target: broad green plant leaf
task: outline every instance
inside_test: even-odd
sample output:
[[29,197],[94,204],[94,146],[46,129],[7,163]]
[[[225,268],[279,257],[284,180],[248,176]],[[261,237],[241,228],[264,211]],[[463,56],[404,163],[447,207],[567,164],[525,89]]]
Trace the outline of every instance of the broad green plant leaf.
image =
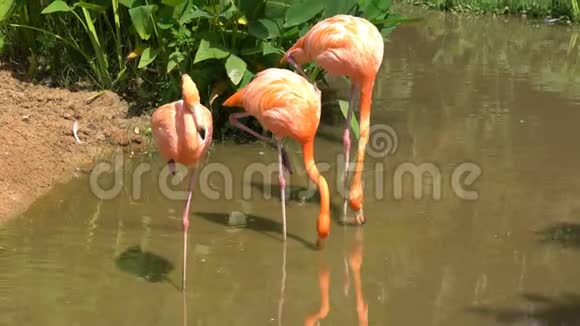
[[380,17],[384,16],[388,11],[391,5],[392,0],[368,0],[367,5],[363,7],[364,17],[371,21]]
[[[351,128],[353,132],[355,135],[356,139],[359,139],[359,125],[355,115],[353,111],[351,123]],[[339,100],[338,101],[339,106],[344,118],[346,120],[348,113],[349,105],[349,101]]]
[[250,22],[248,28],[249,34],[259,39],[269,39],[274,38],[280,35],[280,30],[277,24],[273,21],[269,19],[258,19],[260,20]]
[[397,26],[388,26],[390,27],[386,27],[382,29],[380,30],[382,31],[380,31],[383,37],[387,37],[396,27]]
[[258,17],[256,16],[260,16],[261,9],[264,7],[266,1],[262,0],[238,0],[237,2],[241,15],[245,15],[248,19],[254,19]]
[[240,89],[244,87],[252,81],[255,76],[256,75],[249,70],[246,70],[246,71],[242,79],[240,84],[238,85],[238,89]]
[[211,14],[203,10],[201,10],[197,9],[186,13],[180,18],[179,23],[183,25],[189,23],[195,19],[202,18],[212,18]]
[[175,7],[181,4],[186,1],[190,1],[188,0],[162,0],[161,3],[168,6],[173,7]]
[[229,52],[220,47],[214,47],[207,39],[202,39],[200,42],[199,47],[194,60],[194,64],[205,60],[212,59],[221,59],[226,58],[229,54]]
[[262,54],[265,56],[275,53],[281,54],[285,54],[283,50],[273,46],[271,43],[265,42],[263,44],[262,50]]
[[139,70],[144,68],[153,62],[156,58],[159,52],[159,50],[149,47],[145,49],[141,55],[140,60],[138,66]]
[[0,21],[4,20],[10,17],[13,11],[16,6],[16,1],[14,0],[0,0]]
[[167,6],[163,6],[156,14],[156,23],[158,27],[164,30],[165,30],[169,29],[177,24],[177,20],[173,18],[175,17],[173,15],[174,11],[173,8]]
[[238,85],[241,81],[247,69],[247,65],[245,61],[233,54],[231,54],[226,61],[225,64],[226,71],[230,80],[235,84],[233,85]]
[[154,31],[153,21],[151,16],[156,7],[155,5],[145,5],[129,9],[129,13],[134,27],[137,32],[142,40],[148,40],[151,36]]
[[55,1],[54,0],[51,4],[44,8],[41,12],[41,14],[49,14],[59,12],[69,12],[73,11],[73,8],[69,6],[66,2],[59,0]]
[[349,14],[356,5],[358,0],[325,0],[325,10],[322,17],[330,17],[339,14]]
[[176,67],[185,59],[185,55],[181,52],[179,51],[175,51],[169,55],[169,60],[167,66],[167,73],[169,73]]
[[304,23],[308,21],[314,17],[324,9],[324,3],[321,1],[308,1],[296,3],[289,7],[286,13],[286,20],[285,27],[290,27],[298,25]]
[[280,18],[284,18],[288,6],[286,3],[279,1],[266,1],[265,6],[264,13],[265,17],[273,19]]
[[139,2],[142,2],[139,0],[119,0],[119,4],[120,3],[124,6],[128,8],[132,8],[136,6]]

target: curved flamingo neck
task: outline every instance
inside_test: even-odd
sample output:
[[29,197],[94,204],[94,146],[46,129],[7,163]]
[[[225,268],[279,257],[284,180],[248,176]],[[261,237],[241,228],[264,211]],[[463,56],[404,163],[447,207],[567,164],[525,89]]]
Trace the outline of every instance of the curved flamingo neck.
[[329,233],[330,224],[329,205],[329,194],[327,182],[320,174],[316,166],[314,159],[314,140],[312,140],[302,145],[305,168],[309,177],[318,187],[320,194],[320,211],[317,223],[317,230],[319,239],[323,239],[327,237]]
[[205,126],[205,139],[203,140],[204,144],[204,152],[210,151],[209,150],[210,148],[212,143],[213,135],[213,124],[211,123],[207,123],[207,126]]

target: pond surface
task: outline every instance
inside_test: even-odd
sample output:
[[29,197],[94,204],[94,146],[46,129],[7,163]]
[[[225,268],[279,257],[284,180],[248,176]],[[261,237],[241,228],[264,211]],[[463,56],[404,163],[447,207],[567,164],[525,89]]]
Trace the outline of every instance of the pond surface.
[[[579,29],[488,17],[472,18],[429,13],[424,21],[397,29],[390,37],[376,92],[372,120],[377,127],[373,154],[367,156],[365,175],[366,225],[361,228],[332,224],[330,237],[323,251],[312,250],[319,196],[310,192],[297,144],[288,143],[296,172],[292,177],[288,207],[288,242],[282,243],[281,210],[277,180],[274,151],[262,144],[215,144],[208,164],[196,187],[192,203],[187,291],[181,295],[182,200],[169,200],[166,193],[183,189],[187,183],[159,187],[163,163],[156,155],[124,160],[120,179],[125,182],[112,199],[99,199],[87,173],[60,187],[31,207],[24,215],[0,227],[0,325],[308,325],[321,315],[320,325],[364,325],[366,306],[370,325],[580,325],[580,173],[580,48]],[[315,156],[331,188],[333,219],[340,216],[341,200],[338,192],[342,127],[341,115],[326,109],[317,139]],[[421,164],[437,178],[424,177],[415,184],[410,173],[400,179],[401,170]],[[105,189],[113,184],[111,174],[103,174],[99,180]],[[250,169],[264,172],[269,178],[246,177]],[[462,172],[472,173],[473,185],[460,177]],[[338,84],[339,94],[348,95],[348,85]],[[231,173],[231,185],[221,175]],[[426,13],[412,10],[414,16]]]

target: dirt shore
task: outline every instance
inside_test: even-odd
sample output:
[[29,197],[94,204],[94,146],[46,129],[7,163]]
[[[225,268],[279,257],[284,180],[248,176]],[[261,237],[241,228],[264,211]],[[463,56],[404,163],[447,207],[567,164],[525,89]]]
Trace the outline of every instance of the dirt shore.
[[[137,151],[147,147],[149,141],[142,131],[147,127],[148,117],[129,117],[127,103],[111,92],[107,92],[91,101],[91,97],[98,93],[85,91],[73,92],[65,89],[51,88],[22,81],[12,71],[1,69],[0,75],[0,223],[23,212],[30,204],[50,190],[55,184],[66,181],[78,173],[79,168],[90,168],[96,158],[120,146],[132,151]],[[72,131],[75,119],[78,124],[78,136],[82,143],[77,144]],[[139,132],[135,133],[136,126]]]

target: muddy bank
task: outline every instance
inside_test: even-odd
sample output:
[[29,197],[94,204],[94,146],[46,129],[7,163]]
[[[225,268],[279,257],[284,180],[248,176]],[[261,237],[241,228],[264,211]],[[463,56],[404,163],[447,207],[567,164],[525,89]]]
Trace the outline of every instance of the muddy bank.
[[[14,73],[6,69],[0,69],[0,223],[23,212],[32,202],[47,192],[55,185],[79,174],[79,168],[89,169],[96,158],[108,153],[116,147],[121,146],[130,151],[138,151],[148,147],[149,141],[143,132],[135,133],[135,126],[141,130],[148,124],[148,117],[128,117],[128,105],[112,92],[108,92],[97,98],[91,99],[97,92],[80,91],[76,92],[33,84],[22,80]],[[77,145],[72,130],[74,120],[78,120],[78,136],[82,143]]]

